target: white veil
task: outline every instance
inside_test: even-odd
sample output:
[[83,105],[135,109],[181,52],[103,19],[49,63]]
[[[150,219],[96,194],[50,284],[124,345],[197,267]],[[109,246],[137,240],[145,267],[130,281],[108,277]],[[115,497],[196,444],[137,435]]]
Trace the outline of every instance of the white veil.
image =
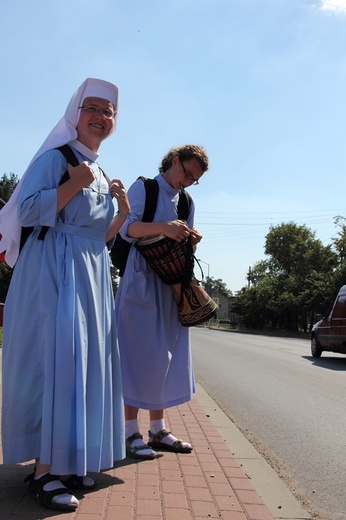
[[86,97],[97,97],[108,100],[113,103],[116,114],[113,128],[111,133],[115,131],[117,122],[118,104],[118,89],[116,85],[103,80],[88,77],[73,95],[69,103],[64,115],[53,129],[34,156],[9,200],[0,212],[0,253],[6,251],[5,258],[7,264],[13,268],[19,253],[21,230],[21,225],[18,219],[17,212],[18,197],[22,184],[31,165],[45,152],[76,140],[77,136],[77,128],[80,112],[78,108],[82,105],[83,101]]

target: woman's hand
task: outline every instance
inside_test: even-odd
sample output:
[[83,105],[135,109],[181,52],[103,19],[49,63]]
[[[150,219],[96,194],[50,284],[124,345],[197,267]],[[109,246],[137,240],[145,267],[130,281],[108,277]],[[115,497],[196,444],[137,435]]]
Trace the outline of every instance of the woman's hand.
[[124,223],[126,219],[129,215],[131,210],[126,190],[121,180],[117,179],[113,179],[110,183],[109,187],[111,196],[117,200],[118,206],[118,213],[114,216],[108,229],[106,235],[106,243],[115,237]]
[[69,164],[67,166],[69,176],[71,183],[77,187],[79,187],[79,191],[80,190],[90,185],[95,180],[95,176],[93,171],[91,167],[89,166],[87,162],[83,162],[78,165],[74,167]]
[[190,235],[190,230],[185,222],[181,220],[176,220],[162,223],[163,229],[164,234],[168,237],[179,242],[183,241],[186,238]]
[[130,211],[130,204],[128,199],[126,190],[121,180],[115,179],[110,182],[110,192],[111,196],[117,200],[118,205],[118,209],[121,214],[128,214]]
[[190,230],[191,243],[193,247],[194,246],[195,246],[202,240],[203,236],[194,228]]
[[94,181],[95,177],[92,169],[87,162],[83,162],[78,165],[74,167],[69,164],[67,166],[68,171],[69,175],[69,180],[61,185],[57,186],[57,212],[61,211],[73,198],[77,194],[84,188],[88,186]]

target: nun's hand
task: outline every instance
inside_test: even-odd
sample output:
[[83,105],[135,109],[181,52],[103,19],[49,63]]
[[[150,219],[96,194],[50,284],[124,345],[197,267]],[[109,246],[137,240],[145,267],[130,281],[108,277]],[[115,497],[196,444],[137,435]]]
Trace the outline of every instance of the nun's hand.
[[94,174],[92,170],[86,162],[84,162],[75,167],[74,167],[69,164],[68,165],[69,180],[62,184],[57,187],[58,200],[57,203],[57,212],[61,211],[72,199],[75,196],[84,188],[90,185],[94,180]]
[[78,166],[74,167],[68,164],[68,171],[71,181],[78,186],[80,190],[88,186],[94,182],[95,178],[94,172],[87,162],[81,162]]
[[115,179],[110,182],[110,192],[111,196],[117,200],[119,212],[122,214],[126,214],[130,212],[130,204],[128,199],[126,190],[121,180],[119,179]]

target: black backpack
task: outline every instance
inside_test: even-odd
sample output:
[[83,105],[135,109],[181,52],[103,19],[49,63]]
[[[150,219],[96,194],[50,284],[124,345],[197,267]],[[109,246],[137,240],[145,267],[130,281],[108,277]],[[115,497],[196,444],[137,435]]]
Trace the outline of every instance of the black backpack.
[[[145,207],[142,219],[142,222],[152,222],[154,218],[156,210],[159,188],[157,180],[146,178],[141,176],[137,178],[142,180],[144,184],[146,192]],[[123,276],[125,269],[128,257],[132,244],[121,237],[120,233],[117,233],[114,244],[111,249],[111,257],[114,267],[119,270],[119,276]],[[187,221],[190,207],[191,199],[190,195],[184,191],[180,191],[179,199],[177,208],[178,212],[178,219]]]

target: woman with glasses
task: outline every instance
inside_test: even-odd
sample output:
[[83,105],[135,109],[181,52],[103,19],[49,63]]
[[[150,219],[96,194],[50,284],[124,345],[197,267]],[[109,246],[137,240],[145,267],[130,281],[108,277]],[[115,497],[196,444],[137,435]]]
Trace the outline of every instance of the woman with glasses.
[[[118,89],[114,84],[89,77],[74,94],[63,117],[54,128],[32,160],[20,183],[0,214],[1,251],[6,250],[6,261],[12,265],[16,262],[5,306],[3,348],[2,444],[4,464],[14,464],[35,459],[35,470],[28,478],[30,495],[47,508],[73,512],[79,506],[73,490],[89,491],[96,485],[86,472],[99,472],[125,456],[122,387],[108,249],[107,244],[115,235],[128,216],[130,207],[124,187],[120,180],[108,181],[97,163],[99,145],[116,130]],[[57,147],[69,144],[77,160],[77,165],[72,167]],[[21,226],[32,226],[33,230],[18,256]],[[119,210],[115,216],[112,197],[116,198]],[[69,175],[65,183],[59,184],[66,169]],[[40,239],[41,229],[46,229],[45,237]]]
[[[164,409],[184,403],[191,399],[194,392],[194,377],[191,357],[189,329],[182,326],[178,318],[178,311],[171,287],[163,282],[148,265],[145,259],[135,247],[131,247],[124,274],[120,282],[116,297],[116,311],[124,390],[126,451],[128,456],[139,459],[154,459],[157,455],[156,450],[166,450],[181,453],[188,453],[193,450],[190,443],[178,439],[165,428]],[[193,227],[195,205],[191,199],[187,222],[179,220],[177,207],[180,191],[197,183],[208,168],[208,158],[203,148],[191,144],[171,149],[163,159],[156,178],[159,188],[155,217],[151,223],[142,222],[145,203],[145,188],[142,180],[138,180],[130,187],[128,194],[131,205],[131,213],[121,230],[122,238],[134,243],[142,237],[164,235],[178,241],[190,236],[192,245],[196,246],[202,237]],[[138,426],[138,409],[149,410],[150,425],[148,443],[144,441]]]

